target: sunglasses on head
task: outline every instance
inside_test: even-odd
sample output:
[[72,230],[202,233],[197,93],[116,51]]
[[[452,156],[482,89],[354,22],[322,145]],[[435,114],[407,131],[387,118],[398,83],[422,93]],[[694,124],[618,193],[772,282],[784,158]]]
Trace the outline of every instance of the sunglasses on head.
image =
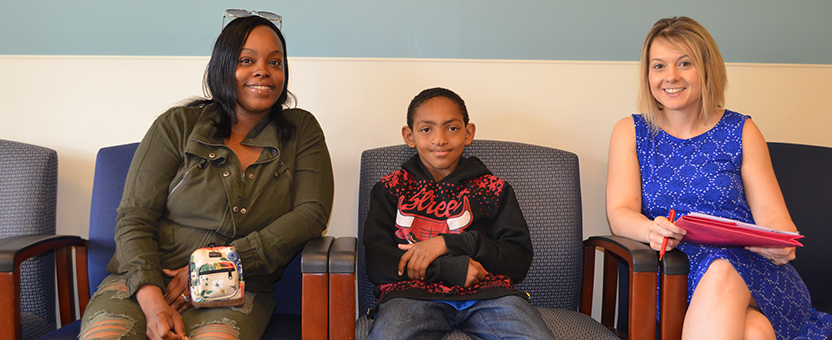
[[240,18],[251,16],[257,16],[273,21],[275,25],[278,29],[282,29],[282,17],[279,15],[271,12],[263,11],[252,11],[241,9],[227,9],[223,15],[223,27],[225,27],[227,23],[235,19]]

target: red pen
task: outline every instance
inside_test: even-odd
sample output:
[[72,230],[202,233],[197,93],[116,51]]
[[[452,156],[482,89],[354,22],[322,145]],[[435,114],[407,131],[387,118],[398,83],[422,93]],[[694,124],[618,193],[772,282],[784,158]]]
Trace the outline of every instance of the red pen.
[[[668,240],[668,237],[664,237],[662,243],[659,256],[659,260],[663,260],[662,259],[666,251],[667,244]],[[675,216],[675,210],[671,209],[669,213],[669,215],[668,220],[672,223],[674,222]]]

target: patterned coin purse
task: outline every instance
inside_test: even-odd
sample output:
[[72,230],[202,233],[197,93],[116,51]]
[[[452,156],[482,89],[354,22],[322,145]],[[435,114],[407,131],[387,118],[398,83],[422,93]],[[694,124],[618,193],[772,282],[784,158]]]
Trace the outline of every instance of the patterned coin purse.
[[197,308],[235,306],[244,304],[244,292],[245,284],[243,278],[242,264],[239,256],[233,246],[212,246],[200,248],[191,254],[189,267],[190,275],[190,286],[191,304]]

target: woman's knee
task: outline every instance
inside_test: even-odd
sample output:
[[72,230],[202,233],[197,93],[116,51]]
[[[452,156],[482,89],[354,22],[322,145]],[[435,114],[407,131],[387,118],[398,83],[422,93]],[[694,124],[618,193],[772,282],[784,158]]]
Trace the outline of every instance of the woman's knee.
[[204,323],[193,327],[189,333],[189,338],[195,340],[204,339],[227,340],[236,340],[240,339],[240,332],[234,320],[224,318],[220,320]]
[[271,294],[259,294],[246,292],[246,302],[240,306],[225,308],[213,308],[197,309],[191,308],[182,313],[186,326],[188,337],[193,340],[206,339],[232,340],[237,339],[257,339],[261,338],[274,311],[274,301]]
[[742,286],[746,286],[744,281],[735,268],[729,261],[720,259],[712,262],[703,276],[698,285],[707,285],[724,288],[741,285]]
[[128,336],[132,335],[136,335],[135,326],[137,320],[125,314],[112,314],[104,311],[100,311],[91,317],[86,325],[80,332],[79,339],[83,340],[87,339],[108,340],[124,339]]
[[725,276],[728,274],[736,273],[736,270],[732,264],[727,260],[722,259],[718,259],[711,262],[705,274],[709,273],[720,274],[719,277]]
[[730,262],[726,260],[714,260],[695,288],[693,296],[690,303],[691,307],[698,306],[731,305],[736,307],[739,313],[752,302],[751,294],[745,282]]
[[79,339],[120,339],[143,338],[145,323],[139,305],[127,295],[127,287],[123,280],[112,280],[108,278],[99,288],[88,304],[83,318]]

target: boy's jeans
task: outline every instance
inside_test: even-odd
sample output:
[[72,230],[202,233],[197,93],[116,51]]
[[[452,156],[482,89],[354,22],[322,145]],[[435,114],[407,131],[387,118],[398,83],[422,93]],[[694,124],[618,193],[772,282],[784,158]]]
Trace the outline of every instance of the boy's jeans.
[[548,329],[537,310],[521,297],[515,296],[507,296],[494,299],[480,300],[469,308],[459,311],[449,304],[432,301],[401,298],[394,298],[379,305],[378,312],[371,329],[368,339],[440,339],[447,333],[457,329],[476,339],[554,339],[553,333]]

